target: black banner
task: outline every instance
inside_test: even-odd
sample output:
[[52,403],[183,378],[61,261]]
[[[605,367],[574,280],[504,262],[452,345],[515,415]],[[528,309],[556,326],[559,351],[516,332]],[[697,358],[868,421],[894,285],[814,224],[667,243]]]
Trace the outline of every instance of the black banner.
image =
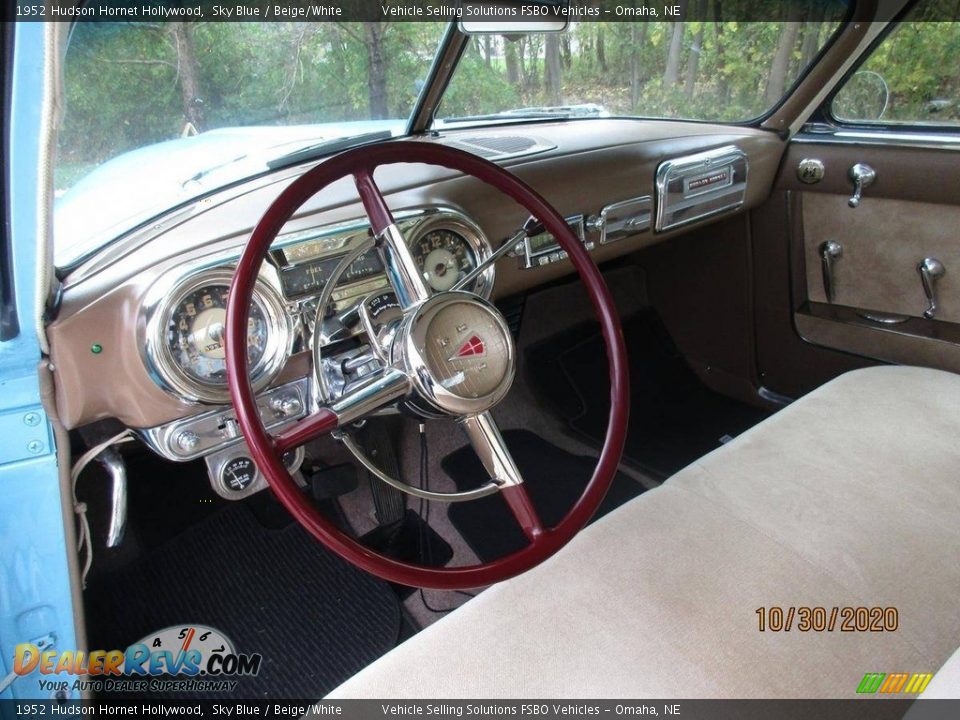
[[334,717],[349,720],[392,720],[398,718],[534,718],[538,720],[571,720],[577,718],[680,718],[687,720],[891,720],[946,720],[960,716],[960,700],[906,700],[896,699],[856,700],[467,700],[334,700],[162,701],[145,698],[127,701],[101,700],[53,702],[0,700],[0,718],[136,717],[143,718],[267,718]]
[[[28,22],[136,22],[185,21],[208,22],[341,22],[352,21],[417,22],[462,20],[474,22],[534,24],[562,20],[570,22],[719,21],[802,21],[814,11],[852,20],[890,20],[894,17],[871,17],[872,3],[857,4],[851,0],[711,0],[705,3],[685,2],[681,0],[88,0],[16,0],[14,5],[3,3],[2,20]],[[915,20],[950,21],[959,19],[955,0],[924,0],[922,13],[915,15]]]

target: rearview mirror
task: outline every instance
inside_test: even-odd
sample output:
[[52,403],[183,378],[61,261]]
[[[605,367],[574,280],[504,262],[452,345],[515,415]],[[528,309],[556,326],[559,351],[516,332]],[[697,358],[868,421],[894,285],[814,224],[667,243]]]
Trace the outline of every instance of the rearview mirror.
[[481,34],[512,34],[564,32],[569,25],[569,0],[461,0],[459,7],[458,29],[463,33],[470,35]]

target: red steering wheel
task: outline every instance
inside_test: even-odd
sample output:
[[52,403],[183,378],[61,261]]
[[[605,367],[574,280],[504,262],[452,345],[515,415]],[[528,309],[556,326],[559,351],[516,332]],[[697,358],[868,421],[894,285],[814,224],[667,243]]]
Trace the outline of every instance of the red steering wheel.
[[[440,589],[474,588],[489,585],[524,572],[548,558],[576,535],[596,512],[616,474],[625,441],[628,413],[628,369],[622,331],[612,297],[597,267],[560,214],[525,183],[497,165],[473,155],[431,142],[397,141],[348,150],[316,166],[288,186],[271,205],[254,230],[238,264],[229,297],[226,319],[227,380],[238,420],[255,461],[279,500],[310,534],[346,560],[386,580],[412,586]],[[458,171],[483,181],[520,204],[550,232],[568,254],[583,283],[601,325],[609,365],[611,404],[607,435],[594,472],[581,496],[562,520],[552,528],[544,527],[527,493],[521,477],[489,411],[505,395],[513,379],[515,360],[510,332],[498,310],[478,296],[460,291],[431,293],[372,176],[378,166],[396,163],[426,163]],[[310,197],[347,175],[352,175],[403,315],[381,371],[366,384],[327,407],[320,407],[289,429],[271,437],[263,426],[249,379],[247,352],[247,323],[252,294],[264,257],[283,226]],[[422,416],[458,418],[474,448],[529,541],[524,548],[490,562],[464,567],[431,567],[398,561],[365,547],[323,516],[296,484],[281,460],[286,452],[314,438],[354,422],[389,404],[401,404],[407,412]],[[483,352],[458,352],[469,345]]]

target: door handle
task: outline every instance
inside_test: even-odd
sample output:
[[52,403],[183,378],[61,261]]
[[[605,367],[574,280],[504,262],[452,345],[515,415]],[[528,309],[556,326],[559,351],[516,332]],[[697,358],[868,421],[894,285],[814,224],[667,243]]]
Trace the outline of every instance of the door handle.
[[824,292],[828,303],[833,303],[835,294],[834,269],[833,267],[836,260],[842,257],[843,253],[842,245],[838,242],[831,240],[821,244],[820,251]]
[[849,175],[854,184],[854,194],[848,201],[849,208],[857,208],[861,201],[863,190],[873,184],[876,179],[876,172],[871,166],[861,163],[857,163],[850,168]]
[[933,319],[938,309],[939,309],[936,294],[936,283],[945,273],[945,267],[942,262],[935,258],[931,257],[926,257],[919,264],[917,269],[920,274],[922,284],[928,303],[927,309],[923,312],[923,316],[928,319]]

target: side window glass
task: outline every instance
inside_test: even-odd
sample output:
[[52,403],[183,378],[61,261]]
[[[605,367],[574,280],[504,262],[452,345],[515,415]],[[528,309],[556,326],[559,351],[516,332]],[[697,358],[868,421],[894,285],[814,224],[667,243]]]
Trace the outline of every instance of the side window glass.
[[960,63],[956,62],[960,54],[960,11],[953,9],[950,23],[940,2],[929,0],[918,4],[877,47],[834,97],[831,107],[831,115],[840,122],[923,125],[960,127]]

